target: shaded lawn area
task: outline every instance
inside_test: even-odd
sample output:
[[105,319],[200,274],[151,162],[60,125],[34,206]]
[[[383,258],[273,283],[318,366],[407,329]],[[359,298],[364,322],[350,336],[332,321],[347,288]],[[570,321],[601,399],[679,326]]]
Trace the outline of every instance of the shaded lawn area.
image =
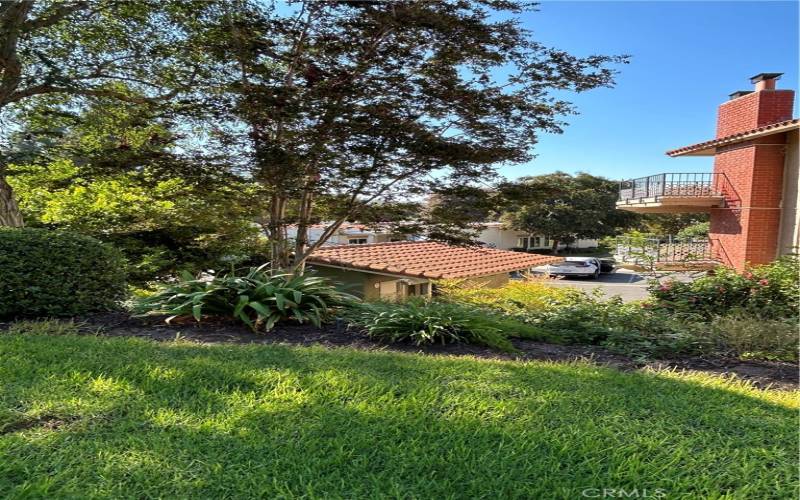
[[796,393],[761,390],[708,375],[623,372],[586,363],[519,362],[276,345],[202,345],[82,336],[0,336],[0,497],[115,497],[120,498],[175,497],[361,498],[368,497],[441,498],[579,498],[585,488],[661,489],[669,497],[791,498],[797,495]]

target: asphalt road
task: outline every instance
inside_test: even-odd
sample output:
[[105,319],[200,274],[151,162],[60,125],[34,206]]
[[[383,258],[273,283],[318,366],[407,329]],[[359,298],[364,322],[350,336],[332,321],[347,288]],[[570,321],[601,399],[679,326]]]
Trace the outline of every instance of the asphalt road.
[[[606,298],[618,295],[625,301],[631,301],[645,299],[648,295],[647,288],[648,282],[651,278],[627,269],[616,269],[613,273],[607,274],[602,274],[598,279],[582,278],[565,278],[550,280],[549,284],[552,286],[570,286],[587,290],[588,291],[598,288],[602,291]],[[688,277],[680,276],[676,276],[677,279],[685,279]]]

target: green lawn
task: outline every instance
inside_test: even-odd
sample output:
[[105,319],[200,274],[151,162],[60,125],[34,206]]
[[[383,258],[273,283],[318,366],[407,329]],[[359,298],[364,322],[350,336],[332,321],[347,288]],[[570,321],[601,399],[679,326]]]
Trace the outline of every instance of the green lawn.
[[767,392],[708,376],[684,376],[673,373],[624,373],[587,364],[528,363],[280,346],[211,346],[88,337],[0,335],[0,498],[166,497],[199,498],[263,497],[268,498],[579,498],[585,488],[661,490],[670,498],[792,498],[797,496],[797,395],[785,392]]

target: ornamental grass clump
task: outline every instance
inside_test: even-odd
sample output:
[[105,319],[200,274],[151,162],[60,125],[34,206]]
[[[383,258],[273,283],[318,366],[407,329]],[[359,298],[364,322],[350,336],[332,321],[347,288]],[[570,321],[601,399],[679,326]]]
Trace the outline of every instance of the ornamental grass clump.
[[350,309],[346,314],[346,318],[350,325],[365,332],[368,336],[392,343],[397,342],[409,341],[417,345],[460,342],[481,345],[507,351],[515,350],[508,337],[536,339],[545,339],[546,335],[538,328],[469,304],[465,304],[416,298],[400,303],[378,302],[360,304]]
[[187,273],[176,283],[165,286],[160,292],[137,301],[134,310],[140,314],[170,314],[169,320],[176,317],[192,317],[199,322],[204,317],[218,317],[235,319],[245,324],[254,331],[270,331],[279,321],[292,320],[302,323],[309,322],[318,327],[330,314],[332,309],[347,304],[358,299],[340,291],[327,279],[310,275],[270,274],[265,266],[249,269],[245,274],[239,275],[233,272],[208,279],[197,278]]

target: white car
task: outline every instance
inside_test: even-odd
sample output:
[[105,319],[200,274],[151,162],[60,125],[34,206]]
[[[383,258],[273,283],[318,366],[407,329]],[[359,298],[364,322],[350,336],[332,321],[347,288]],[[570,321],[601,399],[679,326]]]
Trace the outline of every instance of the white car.
[[601,265],[599,259],[592,257],[567,257],[563,262],[535,267],[531,270],[534,274],[555,276],[574,277],[589,277],[594,279],[598,278],[601,272]]

